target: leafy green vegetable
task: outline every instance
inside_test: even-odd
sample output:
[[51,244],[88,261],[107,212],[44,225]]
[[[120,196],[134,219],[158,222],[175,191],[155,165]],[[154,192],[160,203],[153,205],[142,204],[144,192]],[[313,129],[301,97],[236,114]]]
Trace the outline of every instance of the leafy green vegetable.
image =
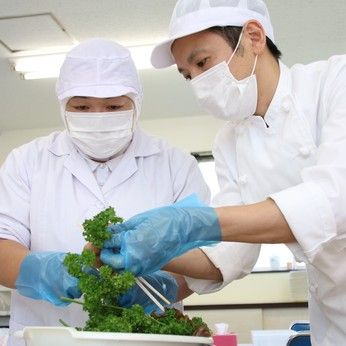
[[[130,308],[123,308],[118,305],[118,298],[127,292],[131,287],[135,285],[135,278],[133,274],[129,272],[125,272],[120,274],[113,272],[112,268],[106,265],[102,265],[99,269],[94,268],[96,261],[96,256],[94,252],[90,250],[85,250],[80,254],[69,254],[65,257],[64,264],[71,275],[79,279],[79,286],[84,298],[84,302],[76,301],[68,298],[64,298],[65,301],[77,303],[83,305],[83,309],[88,313],[89,317],[84,328],[78,328],[76,329],[87,331],[140,333],[185,335],[197,335],[210,336],[210,331],[205,323],[199,318],[194,318],[191,320],[176,309],[166,309],[165,313],[160,315],[154,313],[150,315],[145,314],[143,307],[139,305],[135,305]],[[90,220],[86,220],[83,224],[85,239],[98,248],[102,248],[104,241],[110,238],[111,234],[107,231],[107,227],[112,223],[118,223],[124,220],[117,216],[113,208],[109,207]]]
[[93,219],[84,221],[83,226],[84,230],[83,235],[86,240],[91,243],[98,248],[102,248],[104,241],[110,238],[111,236],[110,232],[107,231],[107,227],[111,224],[116,223],[123,222],[123,219],[117,216],[113,208],[109,207],[97,215]]

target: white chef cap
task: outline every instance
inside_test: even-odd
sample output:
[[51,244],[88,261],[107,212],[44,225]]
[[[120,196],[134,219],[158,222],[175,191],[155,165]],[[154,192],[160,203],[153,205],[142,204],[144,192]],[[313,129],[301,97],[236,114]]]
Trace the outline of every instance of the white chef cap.
[[135,105],[136,115],[138,118],[142,102],[142,90],[137,71],[128,49],[112,41],[101,39],[90,39],[80,44],[71,50],[67,55],[60,71],[56,86],[56,91],[59,101],[65,106],[68,99],[75,96],[85,96],[102,98],[126,95],[132,99]]
[[168,39],[155,46],[151,56],[152,65],[157,68],[163,68],[175,64],[174,58],[171,53],[171,45],[177,39],[199,32],[214,26],[242,26],[248,21],[252,19],[258,20],[264,28],[266,34],[274,43],[274,34],[268,10],[265,4],[262,0],[178,0],[174,9],[169,27]]

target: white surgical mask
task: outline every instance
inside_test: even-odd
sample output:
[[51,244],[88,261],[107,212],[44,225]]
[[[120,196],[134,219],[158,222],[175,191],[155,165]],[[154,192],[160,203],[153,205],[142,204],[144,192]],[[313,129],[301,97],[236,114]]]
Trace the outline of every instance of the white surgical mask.
[[66,123],[68,132],[74,143],[82,152],[92,159],[101,160],[106,160],[117,155],[125,150],[132,140],[134,123],[134,110],[127,111],[94,113],[78,112],[65,112]]
[[256,56],[253,68],[250,76],[241,80],[237,80],[230,71],[229,65],[241,42],[242,32],[237,45],[228,61],[224,61],[214,66],[191,80],[191,85],[197,99],[198,104],[212,115],[225,120],[238,121],[242,120],[254,114],[257,106],[257,81],[254,73],[257,62],[257,54]]

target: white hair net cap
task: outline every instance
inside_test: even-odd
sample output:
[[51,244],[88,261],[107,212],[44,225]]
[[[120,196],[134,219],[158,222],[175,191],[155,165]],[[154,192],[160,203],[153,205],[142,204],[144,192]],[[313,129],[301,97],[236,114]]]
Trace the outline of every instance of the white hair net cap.
[[214,26],[242,26],[249,20],[254,19],[259,21],[263,27],[267,36],[274,42],[274,34],[268,10],[265,4],[262,0],[178,0],[175,6],[170,22],[168,39],[157,45],[154,49],[151,56],[151,63],[156,68],[164,68],[176,64],[171,53],[171,45],[177,39],[199,32]]
[[74,48],[68,53],[60,70],[60,74],[57,81],[56,88],[57,97],[65,109],[67,99],[76,96],[82,96],[104,98],[126,95],[134,101],[137,118],[139,116],[142,100],[142,89],[136,68],[128,49],[112,41],[101,39],[90,39],[80,44]]

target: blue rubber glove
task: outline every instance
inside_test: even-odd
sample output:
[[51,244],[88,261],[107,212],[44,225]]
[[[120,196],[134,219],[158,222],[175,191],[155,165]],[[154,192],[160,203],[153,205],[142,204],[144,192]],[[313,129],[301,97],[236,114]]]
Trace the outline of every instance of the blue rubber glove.
[[22,295],[34,299],[47,301],[57,306],[66,306],[70,303],[63,302],[59,297],[78,298],[81,296],[81,292],[78,287],[78,279],[70,275],[67,271],[63,263],[66,253],[54,252],[32,252],[25,257],[21,265],[19,274],[15,284],[16,290]]
[[[143,276],[144,279],[159,292],[165,297],[173,304],[177,301],[178,289],[178,285],[174,277],[167,272],[159,271],[152,274]],[[145,312],[149,314],[154,311],[158,312],[161,311],[156,305],[137,284],[130,289],[127,293],[119,298],[118,304],[123,307],[128,308],[135,304],[138,304],[144,307]],[[165,305],[160,298],[158,298],[154,295],[163,306]]]
[[106,241],[101,252],[101,261],[106,264],[110,265],[115,271],[127,270],[132,272],[136,275],[144,275],[159,270],[172,259],[181,255],[191,249],[203,246],[207,246],[215,243],[221,241],[221,231],[218,218],[213,208],[200,206],[204,205],[193,195],[174,205],[150,210],[141,214],[136,215],[124,223],[111,226],[112,238]]

